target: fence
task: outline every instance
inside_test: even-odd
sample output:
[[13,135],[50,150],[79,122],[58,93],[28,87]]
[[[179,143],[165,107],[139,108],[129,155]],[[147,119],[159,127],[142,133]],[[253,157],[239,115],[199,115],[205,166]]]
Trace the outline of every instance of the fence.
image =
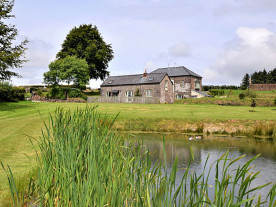
[[160,103],[160,99],[155,97],[97,97],[89,96],[91,97],[87,97],[87,102],[90,103],[140,103],[153,104]]

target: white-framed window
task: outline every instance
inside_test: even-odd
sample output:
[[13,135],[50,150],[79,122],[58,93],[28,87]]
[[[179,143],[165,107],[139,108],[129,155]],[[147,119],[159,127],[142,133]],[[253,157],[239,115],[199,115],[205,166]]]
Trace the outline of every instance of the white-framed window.
[[176,97],[176,99],[183,99],[185,97],[181,94],[177,94]]
[[185,87],[185,83],[183,79],[181,82],[181,86],[184,87]]
[[165,80],[165,91],[168,91],[168,80]]
[[106,97],[111,97],[112,95],[110,91],[107,91],[106,93]]
[[146,90],[146,97],[152,97],[152,91],[153,90],[150,89]]
[[125,94],[126,97],[133,97],[133,91],[126,91]]
[[195,79],[195,89],[200,89],[200,80]]

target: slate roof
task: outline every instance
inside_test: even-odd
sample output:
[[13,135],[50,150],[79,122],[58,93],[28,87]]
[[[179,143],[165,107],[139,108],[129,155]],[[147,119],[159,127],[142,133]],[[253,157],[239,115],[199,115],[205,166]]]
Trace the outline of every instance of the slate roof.
[[200,78],[202,78],[201,76],[195,73],[187,68],[183,66],[177,66],[179,67],[174,67],[160,68],[153,71],[150,73],[167,73],[169,77],[186,76],[192,76]]
[[116,76],[111,76],[106,79],[101,85],[102,86],[109,86],[128,85],[132,85],[151,84],[156,84],[160,83],[167,74],[168,73],[148,73],[146,77],[143,77],[143,74],[130,75]]

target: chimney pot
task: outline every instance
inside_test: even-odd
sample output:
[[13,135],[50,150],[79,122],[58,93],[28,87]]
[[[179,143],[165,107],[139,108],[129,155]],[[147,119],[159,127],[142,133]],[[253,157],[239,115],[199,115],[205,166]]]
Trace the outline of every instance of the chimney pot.
[[147,75],[147,72],[145,68],[143,75],[144,79]]

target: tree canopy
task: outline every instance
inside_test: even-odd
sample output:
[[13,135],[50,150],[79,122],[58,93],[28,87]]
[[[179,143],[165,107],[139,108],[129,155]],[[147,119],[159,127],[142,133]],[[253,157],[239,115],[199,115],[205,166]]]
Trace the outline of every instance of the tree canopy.
[[13,8],[14,4],[14,0],[10,1],[6,0],[1,0],[0,5],[0,61],[0,80],[11,80],[9,79],[13,76],[21,77],[18,73],[12,71],[12,69],[18,68],[22,67],[22,64],[26,61],[23,56],[26,49],[25,47],[28,41],[26,40],[17,45],[14,45],[13,42],[16,38],[18,34],[18,30],[16,29],[14,25],[7,24],[6,25],[5,20],[16,16],[10,14]]
[[103,39],[96,26],[92,26],[91,24],[84,24],[77,27],[73,28],[69,33],[64,41],[62,45],[62,49],[58,53],[56,57],[60,59],[64,58],[68,56],[75,56],[81,59],[85,59],[88,65],[90,79],[99,79],[104,80],[103,79],[110,74],[107,70],[108,64],[113,58],[113,52],[112,48],[110,44],[106,44]]
[[264,69],[263,71],[253,72],[255,73],[251,74],[251,80],[252,84],[269,84],[274,83],[275,85],[276,81],[276,68],[274,69],[273,70],[268,72]]
[[241,87],[241,89],[245,90],[246,89],[249,87],[249,81],[250,77],[248,73],[246,73],[242,80]]
[[251,83],[254,84],[276,84],[276,68],[274,68],[274,69],[268,72],[265,69],[257,72],[252,73],[251,75],[247,74],[243,77],[241,85],[242,89],[246,89],[249,85],[249,78],[251,78]]
[[88,84],[89,82],[89,74],[88,65],[85,60],[77,58],[76,56],[68,56],[62,59],[56,60],[50,63],[49,68],[50,69],[48,72],[44,73],[44,83],[56,86],[63,82],[69,85],[69,84],[73,83],[74,87],[80,88]]

